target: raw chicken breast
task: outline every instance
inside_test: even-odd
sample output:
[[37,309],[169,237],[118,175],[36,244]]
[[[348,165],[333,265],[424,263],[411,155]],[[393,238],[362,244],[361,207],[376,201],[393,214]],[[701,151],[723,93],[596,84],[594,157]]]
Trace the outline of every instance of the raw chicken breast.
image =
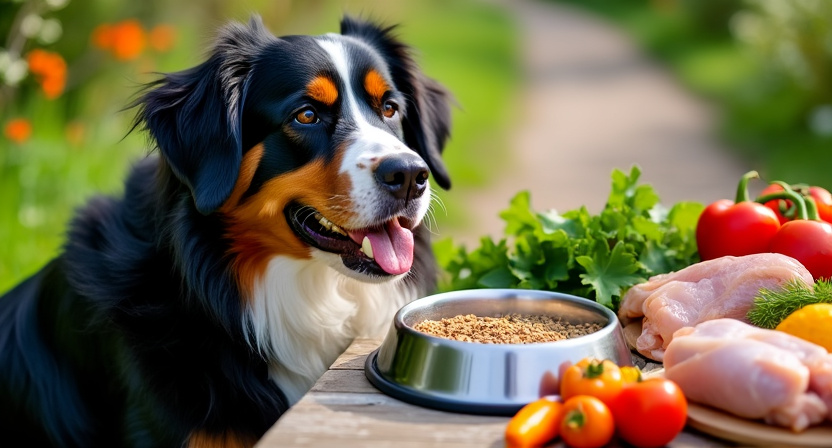
[[624,324],[643,316],[641,335],[636,340],[635,348],[645,356],[661,362],[675,330],[709,320],[728,317],[743,320],[761,288],[776,289],[791,280],[801,281],[808,285],[813,285],[813,278],[807,269],[795,259],[781,254],[766,253],[737,257],[727,256],[695,264],[676,272],[654,276],[648,282],[633,286],[623,297],[618,314]]
[[688,399],[715,407],[745,418],[763,419],[768,423],[800,431],[825,419],[832,419],[832,356],[824,348],[779,331],[761,329],[734,319],[718,319],[701,323],[694,327],[686,327],[676,332],[664,355],[665,376],[678,384]]

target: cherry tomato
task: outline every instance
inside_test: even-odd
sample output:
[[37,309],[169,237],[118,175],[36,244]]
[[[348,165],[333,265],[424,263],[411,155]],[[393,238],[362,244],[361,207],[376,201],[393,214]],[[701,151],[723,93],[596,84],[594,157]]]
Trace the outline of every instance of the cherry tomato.
[[730,255],[739,256],[767,252],[770,241],[781,225],[777,216],[770,208],[749,200],[747,185],[750,179],[758,177],[756,172],[752,171],[743,175],[738,185],[735,201],[725,199],[717,201],[707,206],[698,219],[696,231],[697,246],[701,260],[708,260]]
[[687,401],[681,389],[672,381],[662,378],[650,378],[642,381],[626,384],[620,393],[610,406],[615,422],[618,435],[627,442],[635,446],[644,448],[664,446],[675,438],[684,428],[687,416]]
[[761,204],[750,202],[743,202],[735,203],[729,200],[719,200],[707,206],[698,219],[696,231],[697,245],[701,260],[709,260],[729,255],[738,256],[767,252],[771,239],[777,232],[780,226],[778,218],[772,210]]
[[[764,205],[775,213],[781,225],[789,221],[791,218],[787,216],[789,209],[794,206],[791,201],[784,199],[776,199],[766,202]],[[770,194],[781,192],[784,190],[782,186],[775,184],[771,184],[761,191],[759,197],[766,196]]]
[[822,278],[828,279],[832,278],[832,224],[823,221],[807,220],[795,220],[785,223],[771,241],[770,251],[790,256],[796,259],[807,268],[815,280]]
[[613,437],[615,430],[615,425],[612,414],[607,406],[600,400],[592,396],[578,395],[567,400],[564,404],[562,412],[563,417],[560,426],[561,437],[567,445],[577,448],[593,448],[605,446]]
[[542,446],[551,440],[557,437],[563,404],[554,399],[542,398],[521,408],[509,422],[505,434],[506,443],[509,448],[532,447]]
[[622,387],[622,377],[620,369],[615,363],[609,360],[600,361],[592,358],[586,358],[564,370],[561,380],[561,397],[565,400],[578,395],[587,395],[595,397],[606,403],[612,400],[620,391]]
[[832,193],[821,187],[813,186],[808,189],[809,196],[810,196],[814,199],[816,204],[818,213],[821,220],[832,223]]
[[625,366],[620,368],[622,379],[622,387],[630,383],[641,381],[642,377],[641,374],[641,370],[637,367]]
[[[827,190],[821,187],[813,186],[809,187],[803,186],[792,186],[793,189],[805,197],[811,197],[815,202],[820,220],[832,223],[832,194]],[[789,215],[790,212],[793,216],[793,202],[786,199],[777,199],[766,202],[764,205],[774,211],[779,220],[781,225],[795,217]],[[759,196],[761,198],[770,194],[778,193],[784,191],[783,186],[776,184],[772,184],[762,190]]]

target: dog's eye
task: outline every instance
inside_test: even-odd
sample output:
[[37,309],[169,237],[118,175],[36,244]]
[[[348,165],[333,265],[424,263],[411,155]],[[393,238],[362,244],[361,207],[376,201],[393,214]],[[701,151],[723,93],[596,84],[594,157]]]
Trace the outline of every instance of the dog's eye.
[[296,121],[301,124],[313,124],[318,121],[318,117],[316,113],[312,108],[306,108],[297,113],[295,117]]
[[395,103],[391,101],[386,101],[383,106],[382,114],[387,118],[391,118],[395,115],[398,110],[398,105]]

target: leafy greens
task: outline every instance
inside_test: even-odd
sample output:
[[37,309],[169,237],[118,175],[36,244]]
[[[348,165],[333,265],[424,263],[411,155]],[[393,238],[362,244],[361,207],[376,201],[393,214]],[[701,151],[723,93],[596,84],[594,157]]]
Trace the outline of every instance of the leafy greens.
[[659,197],[650,185],[637,183],[642,171],[635,165],[628,174],[616,169],[612,174],[612,189],[604,209],[597,215],[590,214],[585,207],[559,214],[556,210],[540,213],[531,209],[530,194],[526,191],[517,194],[500,216],[506,222],[505,237],[496,243],[488,236],[481,238],[479,247],[470,251],[448,239],[434,243],[437,259],[447,274],[441,286],[442,291],[478,288],[514,288],[550,290],[590,298],[616,311],[621,297],[630,286],[647,280],[650,276],[678,270],[699,261],[695,236],[696,222],[705,206],[695,202],[680,202],[667,209],[660,204]]

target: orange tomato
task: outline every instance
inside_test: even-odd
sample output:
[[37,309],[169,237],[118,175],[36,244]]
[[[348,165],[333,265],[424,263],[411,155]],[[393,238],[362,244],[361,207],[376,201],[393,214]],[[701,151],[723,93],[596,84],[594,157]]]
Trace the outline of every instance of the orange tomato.
[[559,429],[561,438],[567,445],[577,448],[595,448],[605,446],[613,437],[615,430],[613,415],[609,409],[602,401],[595,397],[583,395],[578,395],[569,399],[564,403],[562,411],[562,418]]
[[595,397],[608,404],[621,392],[623,381],[620,369],[615,363],[609,360],[600,361],[592,358],[586,358],[564,370],[561,380],[561,395],[564,400],[580,395],[587,395]]
[[532,447],[542,446],[551,440],[557,437],[563,404],[554,399],[542,398],[521,408],[510,421],[506,429],[505,436],[507,446],[511,448]]

